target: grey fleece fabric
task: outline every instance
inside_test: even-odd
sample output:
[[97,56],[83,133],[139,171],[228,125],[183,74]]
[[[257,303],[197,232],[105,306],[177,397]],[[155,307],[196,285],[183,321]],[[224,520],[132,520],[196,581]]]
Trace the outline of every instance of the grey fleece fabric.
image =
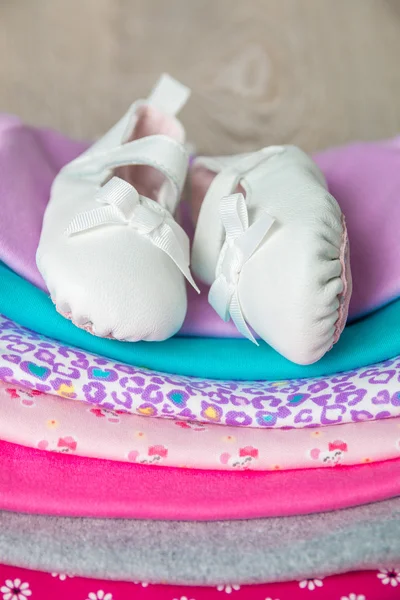
[[322,576],[356,569],[385,568],[400,563],[400,497],[387,501],[339,511],[295,517],[288,517],[243,521],[206,522],[187,522],[51,517],[5,512],[0,512],[0,562],[7,564],[41,570],[71,573],[77,575],[117,580],[213,585],[223,583],[256,583],[289,580]]

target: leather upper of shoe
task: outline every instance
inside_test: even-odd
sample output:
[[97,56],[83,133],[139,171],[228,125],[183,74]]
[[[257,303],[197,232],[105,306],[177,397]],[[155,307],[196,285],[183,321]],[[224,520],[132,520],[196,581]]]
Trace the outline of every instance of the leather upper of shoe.
[[194,163],[191,176],[193,188],[198,195],[203,186],[205,197],[200,209],[193,245],[192,266],[194,273],[205,283],[212,284],[208,300],[224,320],[232,318],[241,333],[255,342],[252,330],[284,356],[298,364],[310,364],[320,359],[338,339],[345,324],[351,292],[351,279],[348,241],[344,218],[336,201],[328,192],[323,176],[313,161],[298,148],[291,146],[268,147],[256,153],[232,157],[200,158]]
[[189,239],[173,216],[179,202],[188,167],[188,155],[184,146],[184,129],[174,116],[188,98],[189,90],[168,76],[163,76],[149,98],[135,103],[127,113],[109,132],[82,155],[64,167],[54,181],[37,252],[37,264],[59,312],[81,327],[98,336],[130,341],[167,339],[181,327],[187,308],[185,277],[194,285],[189,268]]

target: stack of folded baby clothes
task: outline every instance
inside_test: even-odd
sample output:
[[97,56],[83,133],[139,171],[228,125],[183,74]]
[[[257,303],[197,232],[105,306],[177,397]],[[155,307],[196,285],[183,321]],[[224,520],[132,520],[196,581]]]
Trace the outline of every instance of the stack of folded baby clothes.
[[[237,157],[187,159],[182,126],[174,116],[189,95],[187,89],[165,76],[147,100],[136,102],[124,118],[94,146],[72,141],[53,131],[31,128],[10,115],[0,118],[1,221],[0,234],[0,591],[4,600],[48,599],[101,600],[198,600],[231,597],[246,600],[384,600],[400,597],[400,242],[400,139],[371,143],[359,143],[318,153],[312,161],[296,148],[275,146]],[[178,206],[188,171],[187,201]],[[187,232],[193,247],[191,276]],[[185,230],[174,219],[178,213]]]

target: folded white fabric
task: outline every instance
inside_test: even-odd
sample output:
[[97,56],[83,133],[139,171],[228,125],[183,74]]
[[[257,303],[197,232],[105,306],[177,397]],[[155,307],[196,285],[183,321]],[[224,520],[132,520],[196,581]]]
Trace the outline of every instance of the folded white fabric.
[[224,321],[232,318],[239,331],[250,340],[257,343],[251,329],[284,356],[298,364],[310,364],[320,359],[338,339],[345,324],[351,292],[351,279],[348,241],[344,218],[336,201],[329,193],[323,176],[313,161],[298,148],[291,146],[266,147],[255,153],[231,157],[199,157],[193,164],[191,175],[193,194],[192,203],[199,206],[203,197],[194,238],[192,261],[193,270],[200,279],[210,285],[209,301]]
[[109,132],[82,155],[64,167],[54,181],[37,252],[37,264],[59,312],[81,327],[98,336],[130,341],[147,340],[164,340],[178,331],[183,323],[187,306],[185,277],[196,287],[189,270],[189,238],[173,217],[180,199],[188,168],[188,155],[184,146],[185,133],[175,115],[189,98],[190,90],[165,74],[159,81],[149,98],[135,102],[127,113]]

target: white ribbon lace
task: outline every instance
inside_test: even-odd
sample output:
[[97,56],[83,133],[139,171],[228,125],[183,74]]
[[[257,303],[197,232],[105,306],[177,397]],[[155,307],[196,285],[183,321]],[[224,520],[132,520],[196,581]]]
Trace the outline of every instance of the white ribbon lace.
[[228,322],[231,317],[241,335],[258,345],[244,318],[239,299],[238,286],[241,272],[243,267],[257,249],[274,222],[274,218],[264,211],[262,211],[250,228],[247,207],[243,194],[238,193],[222,198],[220,205],[220,215],[226,234],[226,238],[216,270],[217,277],[210,289],[208,299],[210,304],[223,320]]
[[[154,201],[139,195],[136,189],[127,182],[117,177],[113,177],[110,181],[101,188],[95,198],[102,206],[79,214],[72,220],[65,232],[66,235],[71,236],[102,226],[108,226],[117,225],[130,226],[142,235],[146,236],[150,241],[168,255],[174,262],[192,286],[199,292],[198,288],[190,272],[189,266],[190,260],[188,239],[186,234],[174,220],[169,212]],[[175,230],[179,229],[179,238]]]

